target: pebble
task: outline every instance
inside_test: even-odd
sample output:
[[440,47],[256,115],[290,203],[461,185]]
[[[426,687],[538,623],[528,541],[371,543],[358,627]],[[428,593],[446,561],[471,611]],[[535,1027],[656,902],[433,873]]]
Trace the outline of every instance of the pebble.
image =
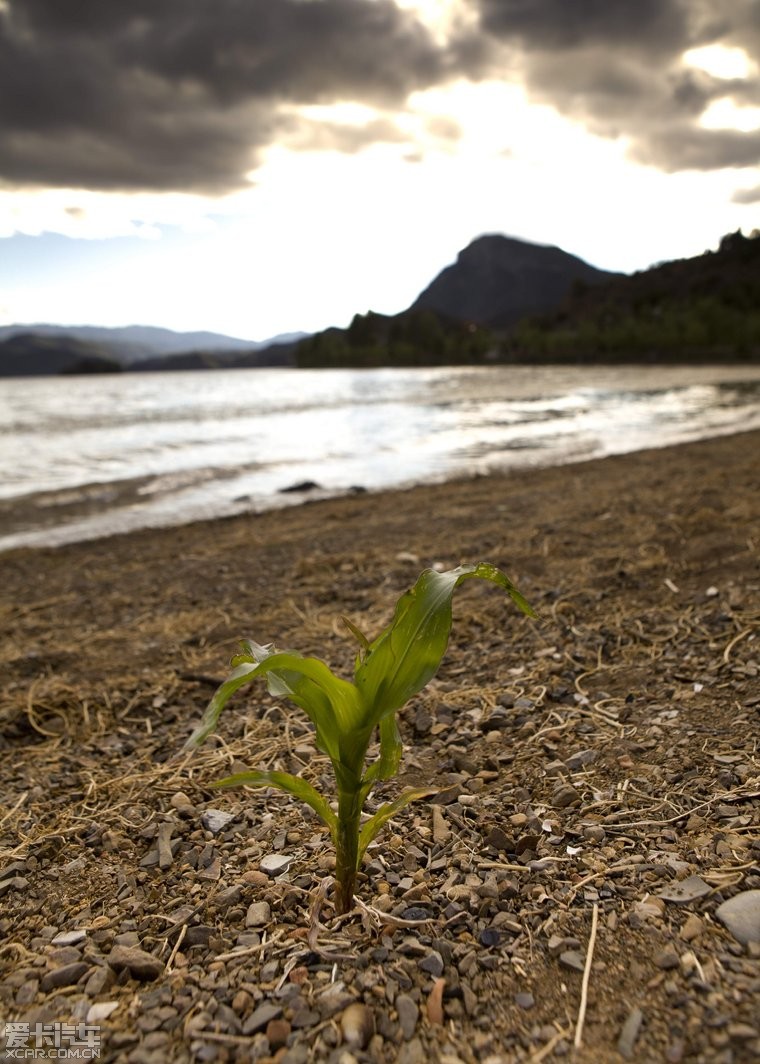
[[419,961],[419,968],[436,978],[440,977],[443,973],[444,969],[444,963],[441,954],[436,951],[432,951]]
[[60,933],[53,938],[51,944],[55,946],[59,946],[63,947],[70,946],[75,946],[86,940],[86,931],[80,929]]
[[560,963],[566,968],[576,971],[583,972],[585,965],[582,955],[577,950],[567,950],[560,953],[559,958]]
[[598,756],[597,751],[590,749],[583,749],[573,754],[565,760],[565,764],[569,770],[573,772],[578,771],[596,761]]
[[267,854],[260,862],[260,870],[273,878],[282,874],[288,869],[293,860],[292,856],[280,854]]
[[760,890],[756,889],[739,893],[732,898],[722,903],[716,910],[716,915],[735,938],[744,945],[760,942]]
[[415,1001],[409,996],[405,994],[400,994],[396,997],[395,1004],[398,1015],[399,1023],[401,1027],[403,1036],[406,1041],[410,1041],[414,1035],[417,1025],[419,1017],[419,1008]]
[[289,1036],[291,1032],[291,1026],[289,1022],[282,1018],[274,1018],[267,1023],[266,1028],[266,1036],[271,1050],[276,1050],[286,1045]]
[[551,803],[554,808],[566,808],[573,805],[580,804],[581,798],[577,790],[568,783],[557,788],[553,793],[551,797]]
[[486,839],[488,845],[500,851],[505,851],[510,850],[513,844],[513,840],[500,826],[493,826],[488,833]]
[[656,954],[653,959],[655,965],[662,970],[671,970],[679,967],[680,963],[679,953],[672,947],[667,947]]
[[691,942],[702,934],[704,930],[704,924],[701,918],[695,914],[690,914],[686,920],[679,933],[681,939],[687,942]]
[[90,964],[80,961],[61,966],[46,973],[40,981],[40,988],[43,992],[76,984],[89,970]]
[[88,1009],[86,1020],[88,1024],[98,1024],[109,1017],[119,1006],[119,1002],[97,1002]]
[[158,958],[144,950],[133,946],[115,945],[106,959],[110,967],[117,972],[127,970],[132,977],[141,981],[151,981],[156,979],[164,972],[164,963]]
[[251,903],[247,911],[246,918],[246,927],[256,927],[256,928],[265,926],[271,921],[271,908],[269,903],[265,901]]
[[211,808],[204,811],[201,816],[201,823],[205,829],[215,835],[219,834],[234,819],[234,815],[226,811]]
[[634,1007],[630,1012],[624,1024],[619,1037],[617,1045],[618,1051],[625,1059],[630,1059],[633,1057],[634,1045],[639,1034],[643,1020],[643,1013],[640,1008]]
[[524,1010],[528,1010],[534,1007],[535,1003],[534,996],[528,992],[520,992],[515,995],[514,1000],[517,1005]]
[[282,1013],[282,1008],[269,1002],[262,1002],[254,1011],[243,1024],[243,1034],[248,1035],[252,1034],[266,1027],[269,1022],[280,1017]]

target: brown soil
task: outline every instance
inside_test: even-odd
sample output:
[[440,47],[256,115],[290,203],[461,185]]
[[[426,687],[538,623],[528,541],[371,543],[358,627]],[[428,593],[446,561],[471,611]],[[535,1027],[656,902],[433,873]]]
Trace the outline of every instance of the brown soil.
[[[13,552],[0,557],[3,776],[0,792],[0,1020],[25,1022],[88,1021],[102,1026],[102,1059],[142,1062],[208,1060],[512,1062],[556,1059],[733,1062],[760,1058],[760,944],[736,940],[715,913],[723,900],[760,887],[759,668],[760,434],[754,433],[572,466],[304,505],[287,511],[135,534],[57,549]],[[423,566],[489,560],[507,571],[539,612],[539,621],[526,620],[493,587],[466,585],[456,594],[451,645],[438,676],[400,716],[406,751],[401,779],[381,787],[378,801],[408,782],[438,787],[437,805],[418,803],[399,813],[369,852],[353,915],[336,920],[329,891],[330,844],[317,818],[281,793],[260,790],[213,792],[209,782],[241,765],[283,767],[328,788],[330,776],[303,717],[255,687],[225,710],[217,736],[191,757],[180,753],[241,635],[318,655],[347,674],[355,651],[338,617],[376,633]],[[702,896],[679,904],[660,896],[691,875],[701,878]],[[259,863],[273,854],[291,858],[284,875],[266,875]],[[210,808],[235,815],[221,828],[200,819]],[[152,955],[123,959],[125,945]]]

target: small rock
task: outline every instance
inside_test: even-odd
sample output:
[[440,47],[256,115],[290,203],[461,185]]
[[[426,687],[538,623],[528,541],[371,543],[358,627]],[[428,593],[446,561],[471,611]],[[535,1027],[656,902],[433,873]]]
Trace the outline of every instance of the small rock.
[[631,1059],[633,1055],[634,1045],[639,1034],[643,1019],[643,1011],[635,1006],[630,1012],[624,1024],[619,1037],[617,1045],[618,1051],[625,1059]]
[[680,881],[670,884],[659,891],[657,896],[676,904],[687,904],[706,896],[712,892],[712,888],[699,875],[692,875]]
[[403,1035],[405,1040],[409,1041],[413,1038],[417,1025],[419,1017],[419,1009],[416,1003],[412,998],[405,994],[399,994],[396,998],[395,1005]]
[[276,1050],[286,1045],[289,1036],[291,1032],[291,1026],[289,1022],[282,1018],[274,1018],[268,1022],[265,1033],[271,1050]]
[[515,995],[514,1000],[517,1005],[524,1010],[528,1010],[534,1007],[535,1003],[534,996],[528,992],[521,992]]
[[195,807],[187,795],[183,791],[178,791],[173,794],[170,800],[171,805],[181,816],[192,817],[196,811]]
[[513,840],[500,826],[493,826],[487,834],[486,841],[488,845],[500,851],[507,851],[513,846]]
[[132,977],[141,981],[152,981],[161,975],[165,967],[163,961],[148,952],[133,946],[115,945],[106,959],[109,965],[116,973],[127,969]]
[[667,947],[654,956],[653,960],[655,965],[662,970],[671,970],[679,967],[680,963],[680,957],[676,950],[672,947]]
[[721,904],[716,911],[716,915],[738,941],[745,945],[755,942],[760,942],[760,889],[756,889],[742,892]]
[[374,1018],[370,1009],[362,1003],[356,1002],[347,1007],[342,1014],[340,1022],[343,1038],[349,1046],[362,1049],[367,1045],[375,1030]]
[[271,921],[271,908],[269,903],[265,901],[251,903],[249,907],[246,916],[246,927],[264,927]]
[[37,979],[32,979],[23,983],[19,988],[14,999],[17,1006],[23,1007],[27,1006],[35,1000],[39,989],[39,983]]
[[317,482],[310,480],[303,480],[277,490],[282,494],[291,493],[297,493],[308,492],[320,489],[320,486]]
[[419,968],[436,978],[440,977],[443,973],[444,967],[444,963],[441,954],[433,950],[419,961]]
[[266,1027],[270,1021],[278,1018],[282,1013],[282,1008],[269,1002],[262,1002],[254,1011],[243,1024],[243,1034],[248,1035],[252,1034]]
[[51,944],[55,946],[65,947],[68,946],[75,946],[86,940],[86,931],[78,929],[60,933],[53,938]]
[[585,966],[583,957],[577,950],[566,950],[559,954],[559,962],[566,968],[576,971],[583,972]]
[[43,992],[76,984],[89,970],[90,964],[80,961],[61,966],[46,973],[41,979],[40,988]]
[[264,872],[269,876],[273,878],[284,873],[289,867],[293,860],[292,856],[280,854],[268,854],[260,861],[260,870]]
[[553,793],[551,799],[552,806],[556,808],[565,808],[574,805],[580,804],[581,798],[577,790],[568,783],[557,788]]
[[565,764],[569,770],[573,772],[578,771],[596,761],[598,756],[597,751],[590,749],[585,749],[576,752],[565,760]]
[[88,1024],[98,1024],[109,1017],[119,1006],[119,1002],[98,1002],[89,1007],[87,1014],[86,1020]]
[[0,898],[11,890],[24,891],[29,887],[29,882],[25,877],[19,876],[14,876],[0,882]]
[[684,924],[679,933],[681,939],[687,942],[691,942],[702,934],[704,930],[704,924],[700,917],[695,914],[690,914]]
[[201,816],[201,822],[204,828],[216,836],[234,819],[234,815],[226,811],[212,808],[205,810]]

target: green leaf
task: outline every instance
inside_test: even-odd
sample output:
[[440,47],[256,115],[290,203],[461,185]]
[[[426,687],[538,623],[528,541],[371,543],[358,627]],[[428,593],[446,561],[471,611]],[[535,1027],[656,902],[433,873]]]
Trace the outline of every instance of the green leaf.
[[337,836],[337,818],[326,799],[310,784],[302,778],[288,773],[277,771],[263,771],[251,770],[227,777],[212,784],[214,788],[224,789],[240,786],[273,786],[300,799],[310,806],[321,818],[329,828],[334,842]]
[[405,790],[398,798],[391,802],[383,805],[370,819],[365,822],[360,831],[357,861],[357,869],[360,864],[367,847],[386,823],[398,812],[411,802],[423,797],[436,793],[435,789],[425,788],[418,788]]
[[214,731],[219,717],[229,698],[240,688],[254,679],[257,673],[257,668],[252,664],[243,661],[233,671],[228,679],[220,685],[209,704],[200,723],[185,743],[184,749],[197,747]]
[[380,753],[378,758],[367,770],[362,781],[361,801],[363,802],[376,780],[384,780],[392,778],[397,772],[402,753],[402,742],[395,715],[389,714],[381,720],[379,727],[380,737]]
[[360,692],[367,721],[377,723],[387,714],[397,710],[422,689],[437,672],[447,647],[452,620],[451,603],[454,591],[463,581],[473,578],[487,579],[504,589],[520,609],[530,616],[535,616],[531,607],[505,574],[488,562],[475,565],[467,565],[442,573],[427,568],[419,577],[414,587],[398,600],[392,622],[372,643],[363,660],[358,661],[355,672],[355,683]]
[[357,690],[354,685],[335,676],[326,664],[315,658],[305,658],[294,652],[281,652],[250,642],[243,643],[244,653],[233,658],[234,670],[229,679],[222,684],[212,699],[200,724],[186,744],[186,748],[199,745],[214,729],[224,706],[235,691],[258,675],[265,675],[270,693],[280,697],[287,697],[305,711],[315,727],[317,745],[334,760],[341,760],[341,743],[344,736],[350,735],[360,727],[361,709]]
[[341,615],[341,619],[346,627],[358,642],[364,652],[368,651],[370,647],[369,639],[364,634],[349,618],[344,615]]

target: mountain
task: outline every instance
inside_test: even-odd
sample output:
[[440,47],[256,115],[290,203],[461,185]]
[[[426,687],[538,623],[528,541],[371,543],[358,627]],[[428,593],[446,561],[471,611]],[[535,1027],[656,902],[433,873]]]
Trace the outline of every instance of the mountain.
[[507,327],[534,313],[555,309],[576,285],[595,286],[620,275],[597,269],[556,247],[538,245],[492,233],[478,238],[460,252],[455,263],[441,271],[408,309],[397,315],[357,314],[346,330],[332,328],[307,338],[296,346],[296,359],[299,366],[427,365],[495,361],[499,356],[499,337]]
[[723,236],[717,248],[694,257],[657,264],[645,271],[619,276],[597,285],[575,284],[565,299],[549,313],[523,319],[501,344],[500,357],[507,361],[537,362],[704,361],[757,362],[760,358],[760,233],[757,229],[747,238],[739,231]]
[[5,339],[0,339],[0,376],[26,376],[108,372],[121,372],[122,366],[108,351],[98,345],[67,336],[58,337],[33,333],[16,333]]
[[88,326],[61,326],[43,324],[34,326],[13,325],[0,327],[0,376],[29,376],[71,373],[205,369],[292,365],[295,345],[308,335],[302,332],[281,334],[268,340],[255,342],[209,332],[193,332],[179,333],[166,329],[142,326],[115,328]]
[[47,324],[11,325],[0,327],[0,342],[20,333],[51,337],[65,337],[103,346],[125,366],[142,359],[175,354],[183,354],[190,351],[222,351],[226,352],[260,350],[274,343],[289,342],[302,338],[305,334],[301,333],[284,334],[261,341],[251,341],[212,332],[177,332],[167,329],[148,326],[132,326],[111,328],[96,326],[63,326]]
[[418,297],[409,310],[431,310],[440,315],[497,329],[512,325],[527,315],[554,309],[578,282],[588,285],[598,284],[618,275],[598,269],[554,246],[542,246],[501,235],[492,234],[479,237],[460,252],[455,263],[445,268]]

